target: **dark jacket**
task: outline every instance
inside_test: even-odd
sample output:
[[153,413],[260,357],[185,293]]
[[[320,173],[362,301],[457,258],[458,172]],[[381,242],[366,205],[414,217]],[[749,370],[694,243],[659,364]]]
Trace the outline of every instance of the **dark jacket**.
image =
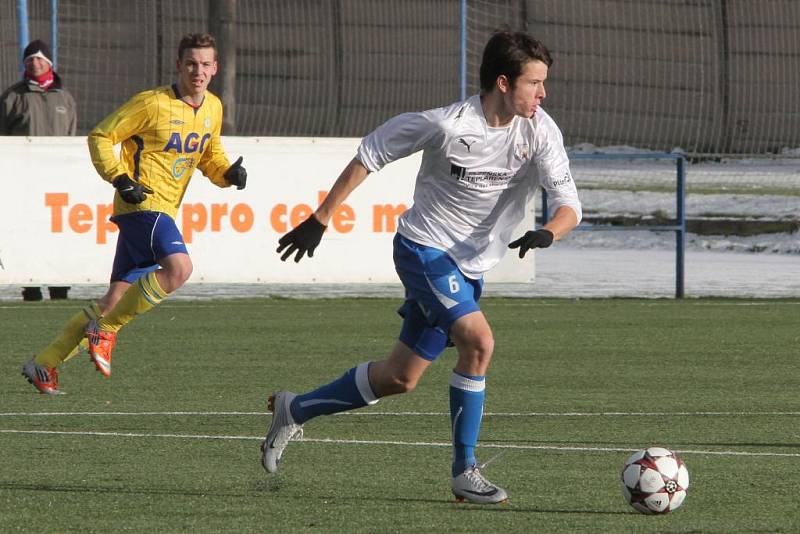
[[0,97],[0,135],[35,136],[60,136],[75,135],[77,127],[76,105],[73,97],[62,85],[59,75],[55,72],[53,84],[45,91],[34,82],[23,80],[9,87]]

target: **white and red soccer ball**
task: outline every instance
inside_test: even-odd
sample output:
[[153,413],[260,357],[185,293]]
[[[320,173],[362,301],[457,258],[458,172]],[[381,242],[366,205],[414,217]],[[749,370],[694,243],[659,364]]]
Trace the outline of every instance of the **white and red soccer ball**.
[[652,447],[635,452],[626,460],[621,474],[622,490],[626,501],[638,511],[645,514],[663,514],[674,510],[681,506],[685,498],[689,484],[689,473],[684,463],[673,451],[660,447]]

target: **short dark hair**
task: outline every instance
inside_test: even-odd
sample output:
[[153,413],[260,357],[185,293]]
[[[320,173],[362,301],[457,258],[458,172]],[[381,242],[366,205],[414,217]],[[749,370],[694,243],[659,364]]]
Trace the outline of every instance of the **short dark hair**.
[[553,64],[553,60],[547,48],[539,41],[524,32],[512,32],[508,30],[498,30],[492,34],[484,49],[480,71],[480,82],[481,90],[487,92],[492,90],[498,76],[505,75],[512,86],[522,71],[524,64],[531,60],[538,60],[544,63],[549,67]]
[[187,34],[183,36],[179,44],[178,51],[178,60],[182,59],[184,53],[187,49],[202,48],[210,48],[214,49],[216,59],[216,42],[213,36],[207,33],[194,33],[192,34]]

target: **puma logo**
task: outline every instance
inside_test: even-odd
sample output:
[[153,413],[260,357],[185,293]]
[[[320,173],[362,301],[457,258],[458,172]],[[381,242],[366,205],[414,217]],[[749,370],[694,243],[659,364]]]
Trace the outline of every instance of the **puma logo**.
[[459,137],[458,142],[462,144],[467,148],[468,152],[471,152],[471,145],[476,143],[475,142],[477,141],[473,141],[472,143],[468,143],[464,138],[460,138]]

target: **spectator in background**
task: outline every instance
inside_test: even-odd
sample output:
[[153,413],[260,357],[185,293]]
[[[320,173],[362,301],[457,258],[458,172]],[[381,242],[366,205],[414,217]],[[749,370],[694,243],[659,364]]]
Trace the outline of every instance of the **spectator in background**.
[[77,118],[75,101],[70,92],[63,88],[61,77],[53,70],[52,55],[47,44],[40,40],[34,40],[25,48],[24,55],[25,72],[24,79],[7,88],[0,97],[0,135],[33,136],[60,136],[75,135],[77,127]]

